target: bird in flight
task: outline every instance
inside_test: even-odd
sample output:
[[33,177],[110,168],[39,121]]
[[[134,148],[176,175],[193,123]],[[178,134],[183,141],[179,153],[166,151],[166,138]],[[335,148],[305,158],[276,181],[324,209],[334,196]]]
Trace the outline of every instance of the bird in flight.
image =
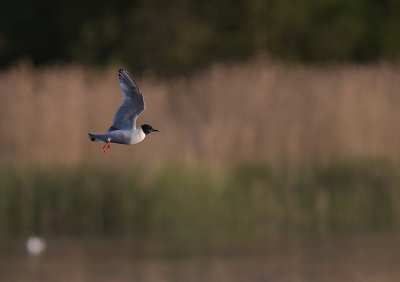
[[112,124],[106,132],[102,134],[93,134],[89,133],[89,138],[93,141],[102,141],[106,143],[103,147],[104,153],[107,152],[110,147],[111,143],[126,144],[136,144],[142,141],[149,134],[154,131],[159,132],[159,130],[155,129],[150,125],[144,124],[136,128],[136,121],[138,117],[143,111],[145,108],[144,100],[138,86],[126,70],[120,69],[119,74],[120,87],[123,94],[123,98],[120,105],[115,114],[113,119]]

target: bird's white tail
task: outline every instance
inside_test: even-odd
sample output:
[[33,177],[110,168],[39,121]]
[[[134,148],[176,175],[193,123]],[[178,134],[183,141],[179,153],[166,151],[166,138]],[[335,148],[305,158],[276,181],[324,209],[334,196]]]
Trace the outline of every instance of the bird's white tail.
[[103,140],[97,137],[96,134],[94,134],[88,133],[88,135],[92,142],[93,141],[103,141]]

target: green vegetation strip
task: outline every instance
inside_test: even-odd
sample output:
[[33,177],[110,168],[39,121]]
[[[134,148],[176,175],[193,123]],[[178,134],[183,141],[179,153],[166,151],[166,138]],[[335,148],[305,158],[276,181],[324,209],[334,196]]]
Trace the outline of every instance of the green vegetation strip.
[[134,167],[124,169],[83,166],[42,168],[9,166],[0,166],[0,237],[23,236],[35,233],[51,236],[126,236],[134,238],[190,240],[194,239],[255,238],[271,234],[311,233],[316,234],[393,231],[398,231],[400,224],[400,166],[382,161],[353,161],[349,162],[338,162],[322,165],[272,167],[265,164],[245,164],[226,169],[212,169],[181,165],[166,165],[157,169],[146,169]]

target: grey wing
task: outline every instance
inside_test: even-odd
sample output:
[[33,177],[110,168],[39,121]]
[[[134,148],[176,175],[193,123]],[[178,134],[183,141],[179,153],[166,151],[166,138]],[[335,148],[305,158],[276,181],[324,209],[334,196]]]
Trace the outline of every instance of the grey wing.
[[114,116],[111,127],[107,130],[110,131],[124,129],[129,129],[136,128],[136,119],[145,108],[145,105],[143,97],[137,85],[126,70],[120,69],[119,72],[119,76],[120,86],[123,93],[123,98],[121,103]]

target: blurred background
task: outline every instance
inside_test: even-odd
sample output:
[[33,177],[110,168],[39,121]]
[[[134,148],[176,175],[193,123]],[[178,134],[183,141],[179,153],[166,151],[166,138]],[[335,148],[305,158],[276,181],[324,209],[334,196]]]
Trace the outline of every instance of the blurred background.
[[[0,238],[0,276],[3,281],[258,281],[400,281],[400,145],[400,5],[394,0],[350,0],[248,1],[216,0],[208,4],[198,0],[154,1],[101,1],[52,0],[19,1],[3,0],[0,12]],[[91,143],[86,134],[105,132],[122,98],[117,73],[120,67],[127,69],[138,83],[148,107],[138,120],[138,124],[149,123],[162,132],[149,135],[145,141],[133,146],[115,145],[104,155],[101,143]]]

